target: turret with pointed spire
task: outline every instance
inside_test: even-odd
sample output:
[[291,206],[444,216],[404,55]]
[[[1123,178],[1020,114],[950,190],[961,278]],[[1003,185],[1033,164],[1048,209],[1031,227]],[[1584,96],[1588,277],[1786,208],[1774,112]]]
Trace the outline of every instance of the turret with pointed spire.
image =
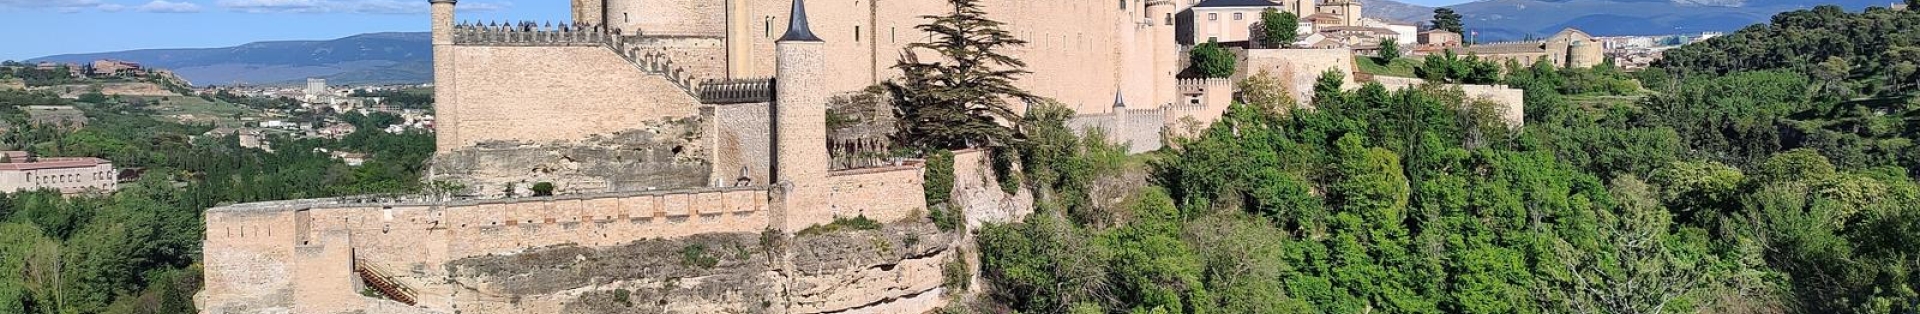
[[786,42],[790,41],[807,42],[823,42],[810,29],[806,14],[804,0],[795,0],[792,5],[790,17],[789,30],[776,42]]

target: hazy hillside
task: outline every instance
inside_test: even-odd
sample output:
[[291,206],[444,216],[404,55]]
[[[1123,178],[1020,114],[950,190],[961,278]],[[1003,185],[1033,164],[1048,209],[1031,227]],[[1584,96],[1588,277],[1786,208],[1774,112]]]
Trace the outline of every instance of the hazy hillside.
[[84,62],[99,59],[121,59],[169,69],[198,85],[221,85],[238,83],[259,84],[277,84],[297,82],[309,77],[324,77],[335,83],[423,83],[431,80],[431,50],[429,33],[421,32],[407,33],[371,33],[324,41],[280,41],[251,43],[234,47],[190,49],[155,49],[51,56],[33,59],[29,61]]
[[[1482,0],[1448,7],[1463,15],[1469,29],[1479,32],[1479,41],[1501,41],[1522,39],[1529,35],[1540,37],[1552,34],[1563,28],[1575,27],[1596,35],[1651,35],[1696,33],[1706,31],[1730,32],[1754,24],[1768,22],[1772,14],[1829,4],[1838,5],[1850,11],[1857,11],[1869,6],[1887,6],[1891,0],[1602,0]],[[1386,0],[1368,1],[1367,15],[1413,22],[1425,22],[1431,20],[1432,8]]]

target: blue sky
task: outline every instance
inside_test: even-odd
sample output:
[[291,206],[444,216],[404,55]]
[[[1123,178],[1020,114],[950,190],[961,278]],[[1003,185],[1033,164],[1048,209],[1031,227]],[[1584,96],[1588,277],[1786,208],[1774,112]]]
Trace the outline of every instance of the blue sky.
[[[20,60],[56,54],[163,48],[203,48],[224,47],[259,41],[332,39],[361,33],[428,30],[428,0],[0,0],[0,44],[0,60]],[[459,3],[461,20],[535,20],[560,21],[568,19],[568,0],[463,0]],[[1431,6],[1467,2],[1462,0],[1408,0],[1404,2]],[[1082,1],[1078,0],[1032,0],[1037,1]]]
[[[161,48],[201,48],[224,47],[259,41],[332,39],[361,33],[428,30],[428,0],[0,0],[0,60],[20,60],[57,54]],[[569,19],[568,0],[461,0],[459,20],[544,20],[559,21]]]

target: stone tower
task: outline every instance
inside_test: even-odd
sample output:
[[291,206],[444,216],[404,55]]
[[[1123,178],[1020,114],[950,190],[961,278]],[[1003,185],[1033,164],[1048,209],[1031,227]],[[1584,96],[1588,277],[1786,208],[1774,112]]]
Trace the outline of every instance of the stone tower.
[[773,114],[775,122],[774,160],[773,177],[775,182],[801,182],[824,177],[828,167],[828,158],[825,145],[825,103],[821,95],[826,93],[820,83],[823,79],[824,42],[809,29],[803,0],[793,0],[789,29],[776,43],[776,87]]
[[1146,4],[1146,11],[1149,18],[1149,36],[1147,40],[1138,43],[1132,49],[1146,51],[1152,58],[1152,74],[1149,80],[1153,86],[1151,99],[1156,105],[1174,102],[1177,97],[1177,65],[1178,61],[1177,50],[1174,46],[1176,30],[1174,15],[1177,8],[1173,0],[1149,0]]
[[1359,0],[1335,0],[1340,2],[1341,10],[1343,13],[1343,25],[1350,26],[1359,26],[1363,24],[1359,21],[1363,17],[1362,12],[1362,6]]
[[818,212],[827,207],[830,187],[826,180],[829,168],[829,155],[826,149],[825,103],[822,95],[826,93],[824,82],[825,43],[810,30],[803,0],[793,0],[789,30],[775,42],[775,95],[771,110],[773,121],[773,157],[770,177],[776,185],[784,186],[782,213],[774,225],[789,232],[798,232],[804,226],[832,221],[833,212]]
[[605,0],[572,0],[572,18],[574,22],[595,25],[602,25],[605,21]]
[[431,4],[431,40],[432,44],[434,83],[435,112],[438,116],[436,121],[438,132],[436,139],[436,150],[441,152],[450,151],[459,143],[457,128],[455,124],[459,123],[459,109],[451,105],[457,103],[454,89],[456,78],[454,74],[455,65],[453,32],[456,0],[429,0]]

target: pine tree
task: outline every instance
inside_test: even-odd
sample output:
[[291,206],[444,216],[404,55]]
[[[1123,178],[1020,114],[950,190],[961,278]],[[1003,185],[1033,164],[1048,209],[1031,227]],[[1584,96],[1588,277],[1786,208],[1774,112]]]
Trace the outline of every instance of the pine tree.
[[1458,34],[1463,32],[1463,24],[1461,20],[1462,16],[1456,13],[1451,9],[1447,8],[1435,8],[1432,23],[1434,29],[1444,30]]
[[[1017,77],[1027,73],[1024,62],[1000,53],[1000,49],[1024,45],[1026,41],[1015,38],[1001,27],[1003,23],[986,18],[978,0],[948,0],[955,7],[951,14],[921,16],[932,21],[916,28],[934,34],[934,41],[909,45],[896,67],[904,73],[901,79],[883,83],[893,96],[900,129],[897,140],[907,146],[925,149],[949,149],[981,147],[1003,144],[1012,139],[1013,131],[1005,122],[1018,121],[1019,115],[1009,107],[1011,101],[1033,102],[1039,98],[1013,84]],[[917,52],[924,49],[940,54],[935,60],[923,61]]]

